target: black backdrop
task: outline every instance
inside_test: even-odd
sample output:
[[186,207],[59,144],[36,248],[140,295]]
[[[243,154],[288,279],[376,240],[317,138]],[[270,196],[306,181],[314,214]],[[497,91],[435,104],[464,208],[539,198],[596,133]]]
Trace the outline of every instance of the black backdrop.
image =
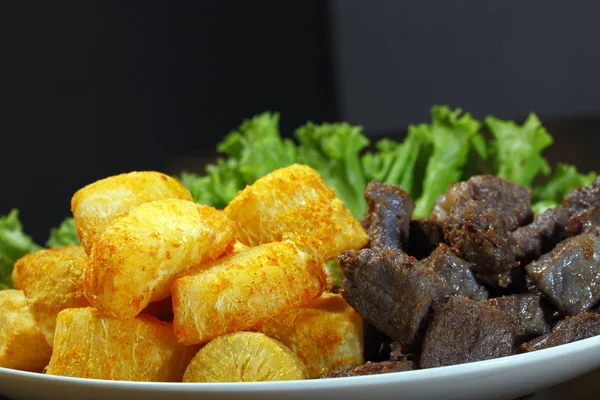
[[365,125],[369,134],[402,132],[407,122],[419,122],[426,118],[429,105],[441,102],[469,108],[480,118],[489,113],[518,120],[532,110],[539,111],[558,141],[549,156],[599,170],[595,149],[600,148],[600,77],[599,3],[594,1],[510,0],[499,2],[454,1],[393,1],[303,0],[291,1],[173,0],[37,1],[0,1],[0,15],[4,41],[0,61],[0,114],[0,215],[18,206],[27,231],[43,243],[49,230],[69,214],[69,199],[75,190],[101,177],[130,170],[153,169],[175,172],[185,161],[214,150],[216,143],[244,118],[268,109],[281,112],[284,135],[308,119],[319,121],[341,119]]
[[26,230],[42,243],[50,229],[68,215],[70,197],[76,189],[98,178],[123,171],[149,169],[165,170],[175,157],[213,151],[218,141],[244,118],[265,110],[281,111],[281,129],[287,134],[307,119],[332,120],[336,118],[328,27],[327,3],[318,1],[287,2],[197,1],[18,1],[17,6],[17,24],[11,35],[16,47],[16,127],[5,126],[2,143],[2,190],[0,198],[0,215],[8,212],[11,207],[19,207]]

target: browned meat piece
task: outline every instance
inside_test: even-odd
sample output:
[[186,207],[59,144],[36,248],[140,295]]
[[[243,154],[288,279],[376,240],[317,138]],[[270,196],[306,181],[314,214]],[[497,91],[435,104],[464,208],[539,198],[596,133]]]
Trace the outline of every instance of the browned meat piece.
[[515,329],[510,318],[502,311],[484,302],[475,301],[462,296],[452,296],[442,305],[437,307],[423,341],[420,363],[420,368],[429,368],[466,363],[496,358],[510,355],[514,353],[516,337]]
[[511,248],[511,240],[507,231],[504,218],[494,209],[487,208],[477,201],[469,201],[461,208],[455,209],[444,224],[444,231],[446,240],[455,250],[458,256],[471,263],[473,272],[478,280],[480,275],[485,278],[485,283],[505,288],[511,283],[510,269],[517,265],[514,254]]
[[591,207],[600,204],[600,176],[588,186],[576,189],[567,195],[563,201],[563,205],[567,210],[570,216],[573,216],[584,212]]
[[476,281],[470,268],[470,264],[464,260],[456,256],[448,246],[444,244],[440,244],[434,252],[428,257],[419,262],[420,264],[435,271],[446,282],[447,294],[452,295],[459,294],[477,300],[485,300],[489,297],[486,289]]
[[550,331],[550,326],[546,318],[542,305],[540,296],[533,294],[518,294],[494,298],[487,301],[487,303],[499,309],[511,318],[516,328],[517,337],[527,339],[545,334]]
[[383,361],[381,362],[368,362],[358,366],[350,367],[337,371],[325,374],[319,377],[322,378],[352,377],[357,376],[382,374],[387,373],[408,371],[414,369],[412,361]]
[[588,311],[593,306],[600,301],[600,238],[592,234],[582,234],[563,241],[550,252],[543,255],[538,260],[531,263],[526,267],[526,271],[547,298],[551,300],[560,312],[567,315],[574,315]]
[[368,211],[362,223],[368,234],[370,247],[374,249],[383,249],[387,248],[398,249],[407,249],[409,236],[409,227],[414,207],[414,202],[408,193],[403,190],[399,185],[394,185],[372,181],[368,183],[365,190],[364,197],[368,206]]
[[410,230],[408,252],[410,255],[420,259],[424,258],[430,255],[444,239],[442,227],[433,221],[426,219],[413,219],[410,224]]
[[441,225],[447,220],[456,209],[462,207],[471,200],[481,202],[484,207],[494,209],[505,218],[505,230],[511,231],[531,221],[533,214],[530,201],[531,193],[529,189],[501,178],[487,175],[472,176],[468,181],[453,184],[444,195],[438,199],[429,218]]
[[581,233],[589,233],[597,230],[600,226],[600,204],[589,208],[585,211],[572,217],[568,220],[567,227],[567,231],[572,237]]
[[513,243],[512,248],[517,260],[522,262],[523,265],[538,259],[541,255],[550,251],[560,242],[568,237],[565,227],[567,226],[568,215],[566,209],[561,206],[546,210],[541,214],[530,224],[519,228],[512,232],[512,239]]
[[420,341],[432,304],[442,299],[445,294],[445,283],[433,270],[419,266],[416,260],[399,250],[388,249],[377,251],[370,249],[343,251],[338,260],[344,272],[344,289],[342,294],[348,303],[361,314],[366,321],[404,346],[410,347]]
[[553,347],[581,340],[598,335],[600,335],[600,315],[592,313],[585,313],[570,317],[567,317],[558,323],[550,333],[532,340],[521,345],[521,350],[528,352]]

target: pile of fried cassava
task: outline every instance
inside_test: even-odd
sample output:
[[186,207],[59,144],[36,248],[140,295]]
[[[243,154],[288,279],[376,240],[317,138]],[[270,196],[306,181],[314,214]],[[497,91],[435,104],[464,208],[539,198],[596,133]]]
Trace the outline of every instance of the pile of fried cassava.
[[[81,245],[40,250],[18,259],[12,277],[16,290],[0,291],[0,366],[59,375],[113,380],[215,382],[285,380],[371,374],[464,363],[546,348],[600,334],[600,316],[594,312],[600,298],[600,179],[567,195],[563,204],[534,218],[530,206],[530,190],[493,176],[476,176],[451,186],[426,219],[412,219],[414,202],[400,186],[371,182],[366,188],[367,216],[359,223],[313,168],[294,164],[270,173],[239,192],[223,211],[191,202],[191,194],[176,180],[156,172],[134,172],[104,179],[80,189],[72,198],[72,211]],[[325,265],[333,260],[338,260],[344,275],[342,288],[335,287]]]
[[70,204],[81,246],[44,249],[25,255],[15,263],[12,278],[15,289],[0,291],[0,366],[66,376],[116,380],[200,382],[285,380],[304,379],[363,363],[362,318],[337,294],[327,292],[325,261],[335,259],[343,250],[364,247],[369,242],[366,232],[314,170],[302,165],[294,165],[268,174],[241,192],[224,210],[194,203],[190,193],[178,180],[157,172],[135,172],[109,177],[86,186],[75,193]]

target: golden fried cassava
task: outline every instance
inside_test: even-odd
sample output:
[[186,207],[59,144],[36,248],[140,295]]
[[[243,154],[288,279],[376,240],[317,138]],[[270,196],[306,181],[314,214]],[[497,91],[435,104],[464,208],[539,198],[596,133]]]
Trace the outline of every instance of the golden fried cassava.
[[177,343],[170,324],[159,320],[149,315],[141,315],[137,317],[121,320],[103,316],[94,309],[89,308],[67,309],[60,312],[57,319],[53,353],[47,369],[47,374],[98,379],[140,381],[174,382],[181,381],[183,373],[190,360],[197,351],[198,347],[188,347]]
[[303,306],[288,310],[266,321],[262,326],[261,331],[269,337],[276,339],[292,350],[307,367],[309,377],[313,378],[338,369],[358,365],[364,363],[363,350],[363,342],[362,317],[338,294],[324,293],[320,297]]
[[46,249],[25,255],[15,263],[13,274],[17,274],[20,286],[26,297],[32,314],[49,345],[52,346],[54,333],[56,316],[63,309],[90,306],[83,292],[83,277],[87,262],[87,256],[81,246],[67,246],[62,248]]
[[22,291],[18,290],[1,290],[0,295],[0,367],[36,372],[40,372],[49,362],[52,350],[38,327],[27,305],[27,301]]
[[109,177],[95,182],[77,191],[72,198],[71,207],[78,236],[88,256],[96,236],[100,231],[116,219],[141,204],[152,201],[173,198],[188,200],[192,199],[190,192],[177,180],[167,175],[152,171],[144,171],[140,172],[132,172]]
[[205,270],[193,275],[178,278],[173,285],[172,292],[174,315],[174,329],[179,341],[186,344],[197,344],[204,343],[218,336],[254,327],[285,310],[303,304],[320,295],[325,287],[325,278],[321,260],[311,251],[304,251],[297,245],[290,241],[271,243],[254,247],[232,254],[206,266]]
[[318,173],[308,166],[297,164],[274,171],[259,179],[252,185],[245,188],[228,204],[224,211],[235,223],[238,240],[250,246],[286,239],[308,243],[315,246],[325,260],[337,257],[342,250],[363,248],[368,242],[368,237],[361,225],[351,214],[331,188],[328,187]]
[[307,375],[305,366],[290,350],[280,343],[260,333],[250,332],[239,332],[216,338],[203,347],[193,358],[186,370],[183,378],[183,382],[245,382],[291,380],[305,379]]
[[85,293],[92,306],[105,314],[120,318],[134,317],[151,302],[158,301],[169,296],[172,282],[178,274],[185,272],[191,267],[215,260],[233,251],[235,236],[233,224],[222,212],[211,207],[196,204],[190,201],[178,199],[170,199],[146,203],[134,209],[105,228],[97,237],[93,247],[84,281]]

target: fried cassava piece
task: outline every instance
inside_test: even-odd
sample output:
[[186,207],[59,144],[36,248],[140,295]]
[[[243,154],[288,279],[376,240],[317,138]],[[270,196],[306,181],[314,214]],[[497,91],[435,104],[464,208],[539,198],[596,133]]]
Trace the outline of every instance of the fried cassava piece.
[[170,199],[146,203],[134,209],[105,228],[96,238],[85,275],[85,293],[92,306],[105,314],[121,318],[134,317],[151,302],[158,301],[169,296],[172,282],[178,274],[183,273],[197,265],[210,262],[232,252],[235,241],[233,223],[220,211],[208,206],[199,205],[186,200]]
[[341,201],[327,185],[317,172],[308,166],[295,164],[269,173],[241,191],[228,205],[223,211],[234,221],[238,238],[242,243],[252,246],[287,239],[298,241],[304,241],[318,249],[324,260],[334,259],[342,250],[363,247],[369,242],[366,232]]
[[303,306],[288,310],[266,321],[261,327],[261,331],[268,336],[276,339],[292,350],[307,367],[309,377],[313,378],[343,368],[364,364],[363,349],[363,331],[362,317],[351,307],[345,301],[340,294],[324,293],[320,297]]
[[194,356],[186,370],[183,378],[183,382],[246,382],[293,380],[307,379],[307,373],[305,365],[285,346],[279,342],[261,333],[253,332],[239,332],[222,336],[211,341]]
[[167,175],[152,171],[143,171],[141,172],[132,172],[109,177],[95,182],[77,191],[72,198],[71,207],[78,236],[87,254],[91,253],[91,248],[97,234],[114,220],[140,205],[147,202],[172,198],[177,198],[187,200],[192,200],[191,193],[177,180]]
[[320,295],[324,290],[326,282],[321,259],[309,249],[304,249],[290,241],[283,241],[252,247],[230,255],[203,267],[204,271],[176,279],[172,288],[175,333],[181,343],[190,344],[204,343],[218,336],[255,327],[286,310],[304,304]]
[[40,250],[34,253],[27,254],[15,263],[13,274],[18,276],[17,280],[25,295],[32,314],[49,345],[53,345],[56,317],[61,310],[71,308],[88,307],[89,303],[84,294],[83,281],[84,271],[87,265],[88,258],[81,246],[69,246],[61,248]]
[[50,358],[52,350],[37,325],[30,311],[25,296],[21,290],[1,290],[0,295],[0,367],[16,369],[40,373],[47,364]]
[[121,320],[101,315],[96,309],[89,308],[67,309],[60,312],[57,319],[53,352],[46,374],[97,379],[138,381],[177,382],[181,380],[186,367],[198,348],[181,345],[177,342],[170,324],[159,320],[149,315],[141,315],[137,317]]

